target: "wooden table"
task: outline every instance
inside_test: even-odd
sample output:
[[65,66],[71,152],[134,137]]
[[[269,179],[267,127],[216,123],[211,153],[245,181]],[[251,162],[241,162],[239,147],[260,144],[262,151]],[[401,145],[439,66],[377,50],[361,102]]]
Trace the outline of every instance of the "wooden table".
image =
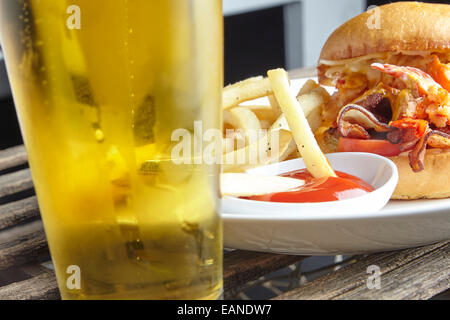
[[[10,283],[0,288],[0,299],[58,299],[59,295],[54,272],[43,266],[42,262],[50,260],[49,253],[30,174],[27,164],[26,150],[22,145],[13,148],[0,151],[0,281]],[[450,241],[433,245],[394,252],[388,252],[359,257],[339,270],[331,272],[313,281],[278,296],[277,299],[428,299],[450,288]],[[248,252],[237,250],[224,254],[224,277],[225,297],[230,297],[240,287],[269,273],[299,262],[307,257]],[[368,276],[366,268],[372,264],[380,267],[382,284],[380,290],[369,290],[366,285]]]
[[[59,294],[54,272],[43,263],[50,260],[49,253],[37,202],[33,189],[33,184],[27,164],[27,155],[23,145],[0,151],[0,299],[59,299]],[[450,241],[429,246],[397,251],[354,257],[343,263],[339,269],[332,268],[323,276],[286,292],[276,291],[277,299],[429,299],[448,290],[450,286]],[[249,252],[236,250],[224,254],[224,282],[225,298],[234,298],[239,290],[250,282],[263,283],[271,278],[261,280],[261,277],[283,268],[294,265],[299,266],[301,261],[308,257]],[[366,269],[373,264],[379,266],[381,274],[381,289],[368,289],[366,282],[369,276]],[[292,77],[308,76],[314,73],[314,69],[303,69],[290,72]]]

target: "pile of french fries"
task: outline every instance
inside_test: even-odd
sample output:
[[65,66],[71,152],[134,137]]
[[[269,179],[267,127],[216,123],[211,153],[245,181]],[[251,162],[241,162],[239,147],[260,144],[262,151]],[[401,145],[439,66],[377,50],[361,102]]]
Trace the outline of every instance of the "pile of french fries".
[[[281,69],[268,71],[268,77],[254,77],[225,87],[223,91],[223,116],[224,126],[223,149],[223,172],[242,172],[250,168],[295,158],[302,157],[310,170],[315,167],[319,169],[313,175],[318,177],[334,175],[330,166],[327,170],[326,159],[318,147],[313,134],[321,125],[323,107],[330,100],[330,95],[326,90],[313,80],[308,80],[296,95],[289,92],[289,80],[286,72]],[[240,163],[234,160],[241,156],[249,159],[254,149],[267,154],[259,163]],[[267,129],[267,136],[256,141],[249,139],[248,132],[254,132],[263,129]],[[269,137],[276,132],[279,140],[276,152],[270,148]],[[266,104],[252,104],[251,101],[262,97],[267,97],[270,103]],[[234,135],[226,134],[227,129],[232,129]]]

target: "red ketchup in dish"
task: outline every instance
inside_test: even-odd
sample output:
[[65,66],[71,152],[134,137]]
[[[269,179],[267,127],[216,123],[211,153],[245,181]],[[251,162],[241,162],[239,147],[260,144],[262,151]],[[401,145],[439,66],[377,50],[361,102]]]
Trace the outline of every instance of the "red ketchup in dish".
[[272,202],[297,203],[327,202],[331,201],[342,200],[361,196],[375,190],[371,185],[352,175],[336,171],[337,177],[332,177],[315,179],[306,169],[302,169],[281,175],[281,176],[300,179],[305,181],[304,185],[294,189],[284,192],[248,197],[244,199]]

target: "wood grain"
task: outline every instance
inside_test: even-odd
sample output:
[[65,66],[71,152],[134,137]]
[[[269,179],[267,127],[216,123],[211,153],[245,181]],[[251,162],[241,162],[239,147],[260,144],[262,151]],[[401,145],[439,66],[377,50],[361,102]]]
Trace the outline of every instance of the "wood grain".
[[7,229],[0,232],[0,270],[7,269],[15,266],[19,266],[35,262],[40,262],[49,258],[49,252],[42,222],[41,219],[33,222]]
[[[255,280],[266,274],[297,262],[305,258],[300,256],[291,256],[252,252],[242,251],[237,250],[230,253],[226,253],[224,257],[224,288],[225,292],[232,290],[252,280]],[[0,288],[0,299],[9,299],[13,300],[26,299],[55,299],[59,297],[55,294],[58,290],[54,273],[49,270],[47,275],[38,275],[30,279],[8,285]]]
[[[306,299],[310,300],[335,299],[343,300],[360,299],[428,299],[450,288],[450,242],[444,242],[429,246],[409,249],[403,251],[375,254],[365,257],[350,265],[337,271],[324,276],[301,287],[281,295],[275,299],[301,300]],[[367,284],[368,277],[367,268],[372,265],[379,266],[381,273],[380,282],[380,289],[368,289]]]
[[236,289],[250,281],[258,279],[260,277],[298,262],[306,258],[305,256],[282,255],[247,251],[235,250],[224,255],[224,290],[225,292]]
[[13,147],[8,149],[0,150],[0,171],[19,166],[23,165],[27,163],[27,155],[24,144],[19,146]]
[[40,215],[37,199],[35,196],[17,201],[10,203],[5,204],[0,206],[0,231],[4,229],[8,228],[31,221],[37,219]]
[[6,174],[0,176],[0,198],[7,197],[33,188],[33,184],[30,171],[29,169],[24,169],[11,173]]
[[53,300],[60,299],[60,296],[56,280],[55,274],[52,272],[47,272],[23,281],[14,283],[0,288],[0,300]]

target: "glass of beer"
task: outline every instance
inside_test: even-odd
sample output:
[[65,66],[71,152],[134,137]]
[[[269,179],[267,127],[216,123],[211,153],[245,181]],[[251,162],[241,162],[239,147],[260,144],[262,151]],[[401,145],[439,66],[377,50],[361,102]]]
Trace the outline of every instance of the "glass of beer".
[[179,163],[172,162],[173,132],[180,129],[192,134],[193,140],[202,138],[194,131],[195,123],[200,123],[203,130],[221,129],[221,92],[223,84],[223,32],[222,3],[216,0],[0,0],[0,21],[2,44],[17,111],[29,158],[29,162],[62,298],[67,299],[218,299],[222,293],[222,225],[217,209],[218,193],[218,165],[195,161]]

